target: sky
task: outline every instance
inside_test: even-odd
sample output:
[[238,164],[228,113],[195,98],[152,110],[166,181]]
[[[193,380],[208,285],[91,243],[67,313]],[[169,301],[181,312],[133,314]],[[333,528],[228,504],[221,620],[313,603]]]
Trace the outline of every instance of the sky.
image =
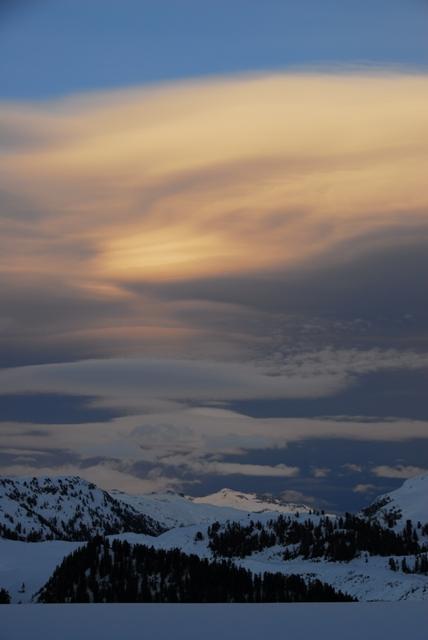
[[66,0],[15,0],[0,4],[0,474],[78,474],[102,486],[135,492],[171,489],[197,496],[226,487],[268,493],[337,510],[358,509],[411,476],[428,472],[428,315],[426,274],[428,270],[428,79],[427,2],[420,0],[253,2]]

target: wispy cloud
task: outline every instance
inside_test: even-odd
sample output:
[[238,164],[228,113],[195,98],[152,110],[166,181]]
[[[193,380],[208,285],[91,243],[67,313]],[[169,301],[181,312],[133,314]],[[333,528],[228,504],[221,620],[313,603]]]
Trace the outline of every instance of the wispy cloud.
[[[363,304],[364,283],[373,281],[373,269],[384,301],[391,275],[372,264],[369,275],[361,265],[389,250],[393,266],[395,247],[418,245],[424,255],[428,241],[426,174],[428,153],[427,83],[425,75],[342,73],[272,75],[211,80],[143,90],[121,90],[35,104],[0,104],[0,126],[5,144],[0,159],[0,201],[1,213],[0,258],[5,305],[0,322],[4,338],[17,350],[24,341],[27,349],[74,353],[72,358],[130,352],[167,348],[213,352],[221,348],[226,352],[262,335],[246,321],[239,324],[239,309],[249,305],[265,313],[274,304],[296,305],[300,301],[313,312],[332,301],[332,290],[348,304],[357,288],[356,309]],[[230,322],[214,329],[215,305],[236,304],[227,310]],[[399,294],[414,303],[406,283],[422,265],[414,264]],[[346,273],[346,287],[341,282],[340,273]]]
[[355,485],[353,489],[354,494],[355,493],[364,494],[368,493],[379,492],[378,486],[377,488],[376,485],[368,483],[360,483],[356,485]]
[[383,478],[392,478],[405,479],[424,474],[428,474],[428,469],[420,467],[409,465],[399,465],[395,466],[383,465],[372,468],[372,473],[377,476]]
[[352,383],[355,376],[362,373],[379,372],[397,369],[423,369],[428,367],[428,354],[404,351],[374,349],[369,351],[323,349],[316,352],[293,353],[257,362],[219,362],[197,359],[139,358],[123,358],[84,360],[76,362],[15,367],[0,370],[0,394],[21,393],[60,393],[92,397],[98,405],[117,407],[134,411],[141,409],[152,412],[171,403],[205,403],[224,402],[240,399],[273,398],[314,398],[336,394]]
[[314,468],[313,468],[311,473],[314,478],[326,478],[332,470],[326,467],[316,467]]
[[363,469],[363,468],[360,464],[352,463],[346,463],[342,465],[343,470],[344,469],[350,473],[362,473]]

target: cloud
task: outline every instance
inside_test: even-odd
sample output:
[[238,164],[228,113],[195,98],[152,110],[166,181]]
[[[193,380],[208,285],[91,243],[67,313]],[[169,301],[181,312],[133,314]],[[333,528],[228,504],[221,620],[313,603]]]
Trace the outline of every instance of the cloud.
[[118,358],[15,367],[0,370],[0,394],[23,393],[59,393],[98,397],[97,404],[101,406],[121,407],[125,410],[149,409],[151,405],[175,402],[224,402],[240,399],[269,398],[314,398],[336,394],[352,383],[354,376],[365,373],[398,369],[422,369],[428,367],[428,357],[426,353],[373,349],[369,351],[347,350],[334,350],[329,348],[310,352],[283,354],[254,363],[213,362],[205,360],[145,358]]
[[133,415],[102,423],[48,426],[42,439],[31,424],[1,423],[0,442],[9,449],[24,447],[64,451],[78,459],[72,467],[96,457],[105,462],[87,467],[90,474],[121,474],[121,487],[132,483],[134,464],[148,465],[147,483],[175,483],[181,467],[190,471],[209,463],[213,473],[270,474],[286,477],[290,468],[225,461],[227,455],[280,446],[306,438],[338,438],[385,441],[427,437],[427,423],[408,420],[365,423],[359,420],[253,419],[224,410],[229,400],[257,398],[315,398],[338,393],[369,372],[426,369],[426,296],[423,277],[428,268],[428,175],[428,87],[426,75],[391,73],[283,74],[222,78],[151,88],[87,94],[43,103],[0,103],[0,135],[5,143],[0,154],[0,359],[0,393],[63,393],[95,397],[98,405],[119,407]]
[[415,466],[405,465],[390,466],[386,465],[380,465],[372,469],[372,473],[378,477],[389,478],[407,479],[419,475],[424,475],[428,474],[428,469]]
[[31,459],[20,458],[12,465],[2,465],[2,476],[46,476],[65,475],[78,476],[107,490],[115,489],[135,494],[153,492],[151,491],[161,492],[168,489],[181,489],[186,486],[191,486],[195,482],[181,478],[164,477],[158,474],[150,474],[144,478],[131,474],[121,465],[114,462],[101,462],[91,466],[72,465],[74,464],[42,466],[33,464]]
[[0,370],[0,393],[37,392],[70,393],[102,397],[104,402],[130,408],[142,406],[154,400],[205,401],[211,402],[239,398],[264,397],[314,397],[334,393],[345,384],[343,377],[318,372],[311,376],[306,369],[301,376],[297,370],[290,376],[271,375],[262,368],[250,363],[243,364],[214,362],[197,360],[147,359],[127,359],[96,360],[31,366]]
[[364,494],[366,493],[379,492],[379,488],[375,485],[368,483],[364,484],[362,483],[354,486],[353,491],[355,493]]
[[298,375],[303,377],[307,376],[326,375],[344,377],[348,375],[354,376],[376,372],[382,372],[400,369],[414,370],[426,368],[428,364],[428,353],[423,351],[419,352],[407,350],[373,348],[369,350],[361,349],[343,349],[333,348],[329,346],[314,350],[302,351],[296,354],[277,352],[265,360],[266,365],[272,374],[289,376]]
[[286,490],[281,493],[281,499],[285,502],[300,504],[308,504],[312,505],[318,501],[312,496],[308,495],[296,490]]
[[[162,411],[114,418],[108,422],[93,422],[81,424],[51,424],[35,431],[32,424],[4,422],[0,423],[0,448],[5,454],[1,461],[3,474],[32,473],[36,474],[70,472],[98,481],[103,487],[130,487],[134,476],[135,490],[175,487],[181,490],[187,483],[228,476],[247,478],[296,479],[303,472],[293,464],[266,463],[266,455],[259,456],[260,452],[276,451],[306,440],[329,440],[334,451],[334,439],[365,442],[402,442],[428,438],[428,427],[426,422],[400,420],[374,423],[319,419],[253,418],[215,407],[201,407],[187,408],[173,403]],[[407,476],[421,471],[415,467],[394,468],[378,467],[372,472],[380,478],[387,472]],[[326,476],[327,468],[319,467],[315,476],[319,479]],[[21,455],[31,456],[33,460],[22,461]],[[311,486],[317,481],[311,478]]]
[[[2,310],[0,348],[9,343],[17,350],[23,341],[28,351],[69,353],[69,359],[165,350],[205,353],[205,358],[221,349],[239,355],[256,341],[261,345],[276,313],[326,314],[337,307],[344,313],[402,308],[404,313],[424,310],[419,276],[426,266],[428,235],[426,178],[428,150],[427,84],[425,75],[391,73],[349,74],[285,74],[223,78],[151,88],[88,94],[42,103],[0,103],[0,131],[7,130],[6,146],[0,156],[0,268],[8,297],[20,297]],[[248,308],[261,314],[253,323],[243,319]],[[228,322],[216,323],[228,304]]]
[[328,476],[331,471],[331,469],[324,467],[317,467],[312,469],[311,473],[314,478],[324,478]]
[[369,442],[402,442],[419,438],[428,438],[427,422],[403,421],[368,423],[332,421],[317,419],[289,419],[281,418],[257,419],[218,409],[187,409],[175,407],[169,411],[115,418],[107,423],[88,423],[77,425],[48,425],[43,428],[43,436],[31,432],[31,424],[0,423],[0,448],[50,451],[54,454],[59,451],[66,453],[73,464],[82,464],[95,459],[120,461],[130,473],[136,474],[140,465],[144,475],[155,468],[161,469],[162,477],[178,477],[184,472],[194,479],[199,474],[211,473],[217,475],[246,472],[255,475],[263,473],[286,476],[295,472],[287,467],[278,467],[255,463],[248,466],[239,459],[251,451],[272,450],[286,447],[289,443],[312,439],[341,439]]
[[186,464],[187,468],[196,474],[197,476],[210,474],[215,475],[240,475],[258,477],[267,477],[288,478],[297,476],[299,473],[299,468],[294,466],[288,466],[284,464],[270,465],[248,464],[217,462],[203,461],[205,462]]
[[363,471],[363,467],[361,465],[353,463],[346,463],[342,465],[342,468],[351,473],[360,473]]

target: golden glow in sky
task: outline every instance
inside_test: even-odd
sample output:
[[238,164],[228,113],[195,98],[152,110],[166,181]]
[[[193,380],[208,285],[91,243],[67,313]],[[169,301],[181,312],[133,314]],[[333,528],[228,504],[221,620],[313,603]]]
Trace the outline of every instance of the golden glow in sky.
[[0,123],[9,130],[9,143],[0,157],[1,188],[9,196],[2,208],[13,206],[14,215],[2,220],[1,268],[7,271],[16,273],[72,278],[83,287],[125,281],[174,280],[287,268],[324,256],[331,260],[352,239],[354,252],[368,245],[388,243],[387,234],[404,226],[412,233],[428,223],[428,82],[426,76],[392,74],[350,75],[294,74],[235,78],[173,85],[160,88],[93,94],[32,106],[0,104]]

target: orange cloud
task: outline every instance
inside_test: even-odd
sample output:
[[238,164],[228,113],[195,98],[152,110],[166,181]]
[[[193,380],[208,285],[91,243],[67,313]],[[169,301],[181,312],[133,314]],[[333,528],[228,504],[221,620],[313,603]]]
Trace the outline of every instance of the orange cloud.
[[303,264],[323,254],[332,254],[339,244],[354,239],[356,248],[370,241],[370,234],[405,227],[415,230],[428,223],[426,177],[428,173],[428,83],[425,75],[340,75],[290,74],[213,80],[151,89],[120,91],[71,98],[41,105],[0,105],[0,123],[9,128],[7,151],[0,156],[3,187],[14,199],[15,211],[2,223],[1,268],[7,271],[52,273],[81,283],[129,280],[168,280],[273,269]]

